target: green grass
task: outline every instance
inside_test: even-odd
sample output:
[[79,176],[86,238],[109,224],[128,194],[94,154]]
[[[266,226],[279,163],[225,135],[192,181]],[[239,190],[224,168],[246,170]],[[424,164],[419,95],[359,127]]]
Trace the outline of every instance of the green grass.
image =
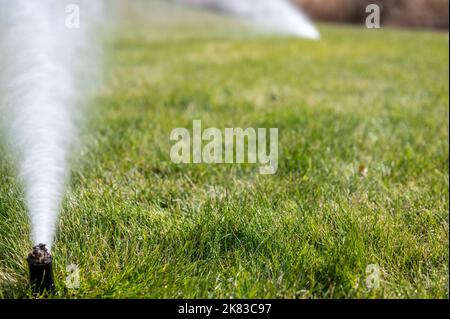
[[[134,24],[129,21],[108,38],[106,47],[105,84],[95,94],[86,126],[81,135],[82,145],[75,153],[71,179],[61,214],[57,237],[53,250],[57,285],[56,298],[139,297],[164,298],[448,298],[449,228],[449,61],[448,34],[396,30],[369,30],[350,27],[321,26],[322,39],[316,42],[280,37],[262,37],[232,29],[230,33],[191,22],[182,27],[172,24],[156,28],[136,19]],[[170,162],[170,132],[176,127],[191,127],[193,119],[201,119],[204,127],[279,127],[280,156],[278,173],[271,176],[259,175],[257,165],[176,165]],[[2,155],[0,159],[0,297],[29,297],[25,256],[30,248],[29,227],[20,186],[10,157]],[[72,263],[79,265],[81,288],[75,291],[65,287],[66,265]],[[365,283],[368,264],[379,265],[382,275],[379,289],[368,289]],[[362,163],[369,169],[367,177],[361,176],[357,170]]]

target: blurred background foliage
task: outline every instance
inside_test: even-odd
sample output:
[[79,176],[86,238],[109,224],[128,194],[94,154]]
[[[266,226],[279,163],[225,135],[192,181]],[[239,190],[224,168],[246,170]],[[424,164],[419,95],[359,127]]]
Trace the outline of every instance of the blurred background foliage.
[[364,23],[366,16],[365,7],[371,3],[379,5],[381,10],[381,20],[383,26],[392,26],[422,28],[427,28],[448,29],[449,25],[449,0],[330,0],[290,0],[308,14],[312,18],[316,20],[345,23]]

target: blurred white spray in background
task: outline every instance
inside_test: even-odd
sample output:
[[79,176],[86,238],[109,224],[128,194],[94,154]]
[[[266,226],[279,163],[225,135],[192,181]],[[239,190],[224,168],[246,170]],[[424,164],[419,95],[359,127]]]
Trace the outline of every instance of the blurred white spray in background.
[[[76,109],[87,73],[98,61],[92,60],[94,43],[90,37],[89,16],[100,16],[100,1],[79,1],[71,5],[61,0],[0,0],[0,70],[0,116],[12,149],[16,155],[18,172],[24,186],[26,206],[30,216],[32,237],[33,244],[43,243],[51,247],[68,173],[68,151],[74,138]],[[82,14],[84,19],[78,20]],[[88,51],[90,59],[86,59]]]
[[312,39],[318,39],[321,35],[310,20],[300,11],[296,8],[287,0],[178,0],[178,2],[218,11],[230,15],[242,18],[244,20],[252,22],[263,32],[277,33]]

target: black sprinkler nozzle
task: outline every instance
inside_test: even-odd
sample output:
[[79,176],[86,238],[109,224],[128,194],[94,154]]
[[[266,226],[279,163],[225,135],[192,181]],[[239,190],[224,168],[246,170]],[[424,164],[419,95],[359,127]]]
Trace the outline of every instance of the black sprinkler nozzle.
[[29,267],[29,272],[31,289],[35,295],[44,295],[52,292],[55,288],[52,268],[52,257],[45,244],[40,244],[33,247],[32,251],[28,254],[27,260]]

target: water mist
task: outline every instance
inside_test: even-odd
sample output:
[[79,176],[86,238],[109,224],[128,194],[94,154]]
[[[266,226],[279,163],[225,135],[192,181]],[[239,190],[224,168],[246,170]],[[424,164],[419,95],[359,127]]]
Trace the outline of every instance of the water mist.
[[[13,150],[16,155],[18,172],[24,187],[26,207],[30,215],[32,241],[35,246],[28,258],[30,269],[30,280],[36,284],[36,290],[49,289],[53,284],[50,249],[53,243],[58,216],[68,176],[67,160],[69,147],[73,141],[75,133],[75,116],[81,85],[81,78],[86,66],[84,55],[90,46],[88,17],[99,9],[99,1],[78,1],[76,6],[57,0],[0,0],[1,11],[0,16],[0,67],[2,71],[0,75],[0,115],[5,122],[6,132]],[[81,20],[83,13],[86,18]]]
[[241,18],[244,20],[253,22],[258,28],[262,32],[276,33],[312,39],[318,39],[321,35],[309,19],[299,10],[292,5],[288,0],[196,0],[177,0],[178,2],[214,10],[223,13]]

